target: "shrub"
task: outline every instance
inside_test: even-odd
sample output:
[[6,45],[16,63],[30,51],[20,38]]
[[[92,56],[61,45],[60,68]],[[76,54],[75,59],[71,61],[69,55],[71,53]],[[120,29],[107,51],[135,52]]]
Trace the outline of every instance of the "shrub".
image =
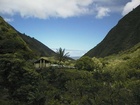
[[93,62],[91,58],[86,56],[84,57],[83,57],[77,60],[75,66],[77,69],[81,70],[85,70],[92,71],[93,69]]

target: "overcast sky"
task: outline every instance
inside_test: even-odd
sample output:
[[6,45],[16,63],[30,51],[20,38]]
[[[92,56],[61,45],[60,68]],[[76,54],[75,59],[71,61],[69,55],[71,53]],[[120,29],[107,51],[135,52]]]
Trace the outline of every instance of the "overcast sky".
[[0,0],[0,15],[9,23],[19,31],[37,39],[53,50],[57,49],[60,47],[65,48],[69,53],[70,51],[70,56],[80,56],[94,47],[100,42],[101,42],[111,28],[113,28],[121,18],[132,10],[140,4],[140,0]]

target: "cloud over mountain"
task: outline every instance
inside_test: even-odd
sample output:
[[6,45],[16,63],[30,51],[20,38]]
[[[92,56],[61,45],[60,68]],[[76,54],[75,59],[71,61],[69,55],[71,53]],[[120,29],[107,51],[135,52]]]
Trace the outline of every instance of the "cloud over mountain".
[[139,5],[140,5],[140,0],[131,0],[131,2],[128,2],[125,6],[123,10],[122,15],[125,15],[131,11]]

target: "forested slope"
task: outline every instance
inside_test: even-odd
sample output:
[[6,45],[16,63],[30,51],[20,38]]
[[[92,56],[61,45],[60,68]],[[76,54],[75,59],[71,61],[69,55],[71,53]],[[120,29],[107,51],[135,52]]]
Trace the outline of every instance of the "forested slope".
[[89,51],[85,54],[86,56],[95,57],[93,56],[98,57],[103,57],[113,54],[117,54],[118,52],[126,50],[132,47],[136,44],[140,42],[140,6],[139,6],[136,8],[121,19],[116,26],[112,28],[103,40],[104,41],[102,41],[95,47]]
[[[13,52],[11,51],[16,50],[14,51],[18,50],[18,48],[25,50],[23,47],[25,47],[29,49],[30,49],[35,56],[48,56],[50,57],[56,55],[56,53],[52,50],[37,40],[19,32],[14,28],[6,22],[4,20],[1,16],[0,19],[0,41],[1,39],[0,43],[1,51],[4,51],[5,48],[5,51],[7,47],[7,51]],[[2,52],[5,53],[7,52]]]

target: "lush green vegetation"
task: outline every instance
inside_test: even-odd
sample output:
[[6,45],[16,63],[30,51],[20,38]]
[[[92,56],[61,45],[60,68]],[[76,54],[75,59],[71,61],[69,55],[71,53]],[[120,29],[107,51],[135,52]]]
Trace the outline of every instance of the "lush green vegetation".
[[109,56],[104,58],[95,58],[83,57],[76,61],[75,64],[76,69],[61,69],[47,68],[36,71],[31,63],[24,60],[17,56],[9,54],[5,54],[1,55],[0,64],[0,84],[1,82],[0,89],[0,104],[5,105],[139,105],[140,101],[140,48],[140,44],[138,44],[131,49],[116,55]]

